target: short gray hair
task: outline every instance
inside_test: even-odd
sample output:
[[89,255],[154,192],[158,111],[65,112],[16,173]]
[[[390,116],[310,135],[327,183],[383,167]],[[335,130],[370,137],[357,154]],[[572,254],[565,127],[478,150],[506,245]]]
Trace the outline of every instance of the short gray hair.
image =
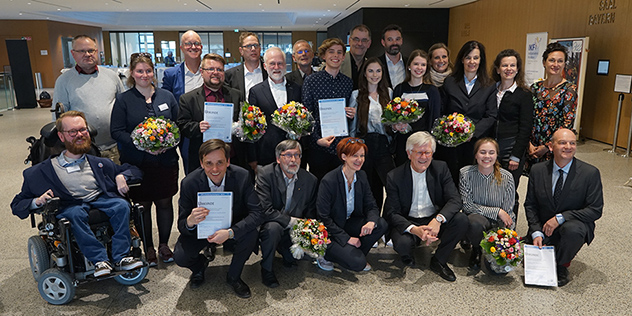
[[284,63],[285,61],[285,53],[278,47],[275,46],[273,47],[268,48],[264,54],[263,59],[264,59],[264,63],[266,63],[269,57],[268,56],[268,55],[273,53],[274,52],[278,52],[283,57]]
[[429,132],[425,131],[414,132],[407,140],[406,143],[406,151],[408,152],[413,149],[414,146],[421,146],[425,145],[429,143],[431,147],[433,154],[436,150],[436,141],[434,137]]
[[297,46],[302,43],[303,43],[307,44],[310,48],[310,51],[312,48],[309,42],[303,39],[298,39],[293,45],[293,54],[295,54],[297,49]]
[[301,144],[297,141],[295,140],[291,140],[287,139],[282,141],[276,146],[275,151],[276,158],[279,158],[282,153],[287,150],[294,149],[298,148],[301,153],[302,153],[302,148]]

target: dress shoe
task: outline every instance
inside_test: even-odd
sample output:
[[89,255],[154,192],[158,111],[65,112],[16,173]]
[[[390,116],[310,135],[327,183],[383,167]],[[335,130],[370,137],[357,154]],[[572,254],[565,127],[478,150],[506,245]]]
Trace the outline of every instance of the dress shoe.
[[206,257],[210,263],[211,262],[214,261],[216,252],[216,246],[213,244],[212,244],[205,248],[203,252]]
[[193,289],[199,288],[205,281],[205,271],[207,267],[209,262],[207,258],[203,255],[203,260],[204,260],[202,269],[196,272],[193,272],[190,278],[190,288]]
[[406,255],[405,255],[401,257],[402,261],[404,264],[405,265],[411,267],[415,266],[415,261],[413,257]]
[[465,239],[460,241],[460,245],[463,250],[468,250],[472,248],[472,245],[470,241]]
[[565,267],[561,265],[559,265],[558,264],[557,269],[558,287],[561,287],[565,285],[570,281],[568,268]]
[[261,271],[262,279],[262,283],[266,286],[270,288],[275,288],[279,286],[279,283],[273,271],[269,271],[262,268]]
[[446,263],[443,264],[438,261],[434,255],[431,259],[430,263],[430,267],[432,271],[433,271],[446,280],[452,282],[456,280],[456,276]]
[[481,267],[480,262],[481,264],[481,259],[482,251],[479,245],[478,247],[473,247],[471,253],[469,260],[469,269],[473,271],[479,271]]
[[294,268],[298,266],[296,260],[289,261],[283,260],[283,266],[286,268]]
[[237,296],[241,298],[249,298],[251,297],[251,293],[250,289],[246,283],[240,278],[234,280],[229,277],[227,277],[227,282],[234,290]]

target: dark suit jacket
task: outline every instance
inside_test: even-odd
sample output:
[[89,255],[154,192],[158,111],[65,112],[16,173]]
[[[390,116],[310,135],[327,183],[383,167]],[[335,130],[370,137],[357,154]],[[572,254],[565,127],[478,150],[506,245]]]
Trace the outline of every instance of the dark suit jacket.
[[[64,208],[69,206],[82,204],[84,201],[74,198],[66,188],[57,175],[52,164],[51,159],[56,159],[56,157],[51,157],[40,163],[23,171],[24,182],[20,193],[16,195],[11,203],[12,213],[22,219],[26,218],[30,213],[30,207],[33,199],[40,196],[50,189],[53,191],[53,197],[60,197],[60,207]],[[129,182],[139,182],[142,178],[142,171],[136,167],[128,164],[118,165],[113,162],[109,159],[86,155],[88,161],[99,187],[105,195],[112,198],[117,197],[121,197],[118,192],[115,177],[120,174],[123,174]]]
[[[270,88],[269,80],[266,80],[252,87],[250,91],[248,102],[252,105],[259,106],[265,115],[268,124],[266,132],[263,137],[254,144],[255,154],[252,161],[256,160],[259,165],[267,165],[276,161],[275,148],[278,143],[286,139],[286,132],[272,124],[272,115],[279,106],[275,101]],[[294,101],[300,102],[302,94],[301,91],[301,86],[292,81],[286,79],[286,92],[287,102]]]
[[456,112],[463,114],[472,120],[475,126],[474,138],[478,139],[487,136],[491,136],[498,112],[495,92],[496,88],[493,84],[488,87],[483,87],[479,80],[475,82],[474,86],[468,95],[464,80],[457,82],[453,76],[449,76],[445,79],[443,87],[446,93],[446,98],[443,107],[443,114],[450,114]]
[[[385,71],[383,75],[384,75],[387,80],[387,82],[389,87],[394,88],[391,83],[390,76],[388,69],[388,65],[387,63],[385,54],[383,54],[377,58],[381,61],[385,68]],[[402,60],[404,64],[404,67],[406,67],[408,58],[402,54]]]
[[297,69],[285,75],[285,76],[288,81],[292,81],[293,82],[300,86],[302,86],[304,78],[302,77],[301,72]]
[[[225,73],[225,85],[237,90],[241,93],[241,97],[244,101],[246,98],[245,84],[244,73],[244,69],[245,67],[243,63],[235,67],[228,69]],[[263,82],[267,79],[267,72],[264,68],[263,64],[263,60],[261,58],[260,62],[260,66],[262,71]]]
[[510,155],[521,159],[525,153],[529,142],[533,126],[533,112],[534,106],[532,94],[528,91],[517,86],[513,93],[509,91],[505,92],[498,109],[498,118],[495,133],[496,139],[500,140],[509,139],[516,139]]
[[594,237],[595,221],[601,217],[604,204],[601,179],[599,170],[593,166],[574,158],[571,167],[565,181],[559,205],[555,206],[552,190],[552,181],[553,159],[543,162],[534,165],[530,171],[527,195],[524,205],[529,227],[529,236],[536,231],[542,231],[543,224],[560,212],[566,220],[578,220],[588,225],[589,229],[585,242],[590,244]]
[[[388,173],[386,188],[387,196],[384,206],[384,215],[390,227],[402,233],[412,224],[409,216],[412,200],[413,180],[410,162],[407,162]],[[462,205],[462,201],[459,192],[454,183],[446,163],[442,161],[432,160],[431,164],[426,170],[426,181],[430,198],[434,205],[436,210],[435,216],[439,214],[443,215],[449,222],[454,215],[460,211]]]
[[277,222],[283,227],[288,227],[291,217],[316,219],[316,208],[317,178],[312,174],[301,168],[296,175],[298,177],[295,183],[290,206],[285,211],[286,193],[286,186],[283,173],[279,165],[275,162],[265,166],[259,166],[257,174],[255,189],[261,203],[265,216],[264,222]]
[[172,92],[176,100],[179,101],[180,96],[185,93],[185,84],[184,80],[185,70],[185,63],[183,62],[176,66],[169,68],[164,71],[162,84],[161,88]]
[[[234,239],[238,239],[248,232],[256,229],[261,224],[262,218],[262,211],[258,198],[250,181],[249,172],[238,166],[230,165],[226,170],[224,192],[232,192],[233,203],[232,210],[232,224],[230,228],[234,231]],[[197,208],[197,192],[210,192],[210,188],[208,182],[208,178],[203,169],[200,168],[193,171],[182,180],[179,202],[178,228],[182,237],[197,240],[197,227],[191,230],[186,227],[186,219],[191,213],[193,208]]]
[[[200,166],[198,151],[203,141],[203,137],[199,127],[199,122],[204,121],[204,103],[206,99],[203,86],[182,95],[180,99],[180,109],[177,122],[183,136],[190,138],[189,153],[189,173]],[[238,120],[239,107],[242,100],[238,91],[223,85],[222,90],[225,102],[234,104],[233,112],[233,121]],[[238,160],[233,162],[239,165]]]
[[[350,237],[344,229],[347,218],[346,185],[342,172],[342,165],[326,174],[321,181],[318,191],[317,206],[317,210],[319,218],[327,228],[328,233],[332,240],[343,246],[347,243]],[[373,195],[365,172],[361,170],[356,172],[357,178],[355,185],[355,189],[354,210],[350,217],[356,217],[365,218],[367,222],[371,221],[377,224],[379,219],[379,210]]]

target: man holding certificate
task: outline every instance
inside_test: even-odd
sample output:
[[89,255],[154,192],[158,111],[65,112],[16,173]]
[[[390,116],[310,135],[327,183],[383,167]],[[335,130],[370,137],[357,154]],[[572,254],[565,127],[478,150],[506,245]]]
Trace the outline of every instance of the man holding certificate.
[[[200,161],[198,157],[198,152],[203,141],[205,133],[213,126],[213,132],[221,133],[221,129],[222,125],[230,126],[234,120],[237,120],[239,109],[239,105],[242,100],[239,91],[225,86],[224,83],[224,68],[225,62],[224,58],[216,54],[206,54],[203,58],[201,64],[201,70],[204,84],[200,87],[182,95],[180,98],[180,108],[177,123],[181,131],[183,136],[190,138],[187,175],[200,166]],[[207,112],[212,112],[213,108],[219,109],[212,115],[214,124],[209,123],[209,116]],[[233,104],[232,112],[221,111],[228,104]],[[230,129],[228,129],[228,134],[221,137],[230,139]],[[233,159],[233,163],[241,165],[240,161]],[[204,103],[209,104],[208,110]]]
[[181,233],[174,249],[174,257],[176,264],[191,270],[190,284],[191,288],[198,288],[205,280],[205,271],[209,261],[200,251],[206,247],[224,244],[224,249],[232,250],[233,255],[226,280],[239,297],[246,298],[251,296],[250,290],[240,277],[245,263],[254,249],[258,235],[257,227],[261,224],[262,211],[248,173],[245,169],[230,164],[230,146],[217,138],[202,143],[199,150],[199,163],[203,166],[192,172],[182,180],[179,204],[178,229]]
[[536,164],[532,167],[529,177],[528,190],[524,206],[529,226],[529,236],[533,241],[533,245],[540,247],[547,245],[555,246],[555,256],[557,267],[558,286],[563,286],[569,282],[568,266],[585,242],[589,245],[594,238],[595,221],[601,217],[603,208],[603,196],[601,179],[599,170],[593,166],[574,158],[576,150],[576,136],[572,130],[561,128],[554,133],[548,148],[553,154],[554,159]]
[[326,65],[324,70],[315,73],[304,79],[302,94],[303,103],[312,114],[316,122],[314,130],[307,140],[310,147],[308,161],[310,170],[318,179],[322,179],[325,174],[339,166],[340,162],[336,154],[336,146],[341,138],[348,135],[348,126],[355,115],[355,108],[347,107],[347,103],[351,95],[353,84],[351,79],[339,72],[345,53],[344,43],[338,38],[330,38],[325,40],[319,48],[319,56],[324,59]]

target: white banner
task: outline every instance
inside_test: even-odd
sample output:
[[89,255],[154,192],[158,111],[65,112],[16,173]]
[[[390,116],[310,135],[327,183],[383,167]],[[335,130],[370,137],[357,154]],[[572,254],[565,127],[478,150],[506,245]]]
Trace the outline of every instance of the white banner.
[[539,80],[544,78],[544,69],[542,61],[542,55],[544,52],[548,43],[548,32],[542,32],[540,33],[528,33],[526,41],[526,53],[524,59],[525,80],[529,85]]

